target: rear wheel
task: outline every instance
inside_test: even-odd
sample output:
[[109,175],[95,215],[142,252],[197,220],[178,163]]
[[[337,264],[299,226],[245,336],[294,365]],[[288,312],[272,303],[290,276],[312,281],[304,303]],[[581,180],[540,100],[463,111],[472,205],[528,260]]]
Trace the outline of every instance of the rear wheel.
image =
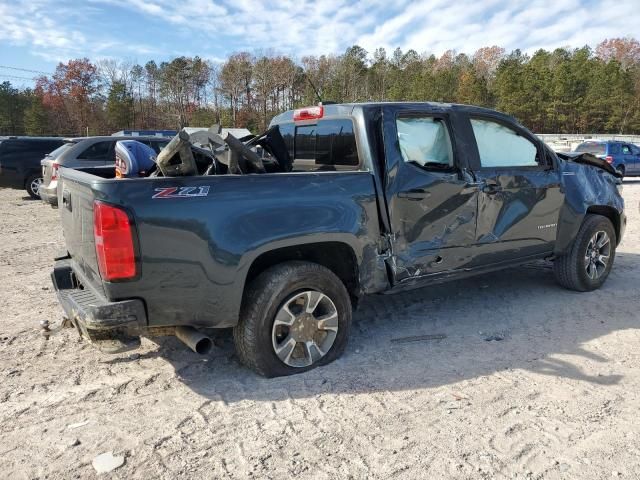
[[40,199],[40,196],[38,190],[40,186],[43,182],[42,176],[38,174],[33,174],[28,177],[25,183],[25,187],[27,192],[31,198],[36,199]]
[[351,305],[349,295],[343,283],[334,273],[321,265],[305,262],[287,262],[270,268],[258,276],[249,286],[244,298],[239,324],[234,328],[234,339],[238,355],[242,362],[260,374],[269,377],[295,374],[329,363],[339,357],[346,347],[351,320]]
[[615,257],[616,241],[616,235],[611,221],[607,218],[600,215],[587,215],[575,239],[570,251],[566,254],[554,260],[554,273],[559,284],[566,288],[577,291],[589,291],[597,289],[604,283],[610,272]]

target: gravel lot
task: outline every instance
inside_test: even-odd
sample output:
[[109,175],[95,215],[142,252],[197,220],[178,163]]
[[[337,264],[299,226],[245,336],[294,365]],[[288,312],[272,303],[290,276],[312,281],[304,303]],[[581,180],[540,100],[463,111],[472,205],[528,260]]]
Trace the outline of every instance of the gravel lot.
[[[213,353],[201,358],[172,338],[143,341],[140,351],[114,356],[102,354],[78,339],[77,332],[65,328],[47,339],[39,332],[38,321],[46,319],[59,326],[62,311],[57,304],[49,277],[53,257],[64,247],[56,210],[25,198],[25,192],[0,189],[0,478],[91,478],[97,476],[91,461],[105,451],[126,457],[124,465],[102,477],[125,478],[391,478],[640,478],[640,331],[638,322],[640,273],[640,182],[626,181],[624,188],[629,224],[610,279],[600,292],[579,294],[560,289],[547,265],[539,264],[395,296],[369,298],[356,314],[351,342],[343,358],[326,367],[295,377],[266,380],[239,366],[228,332],[222,332]],[[446,339],[398,343],[391,339],[441,333]]]

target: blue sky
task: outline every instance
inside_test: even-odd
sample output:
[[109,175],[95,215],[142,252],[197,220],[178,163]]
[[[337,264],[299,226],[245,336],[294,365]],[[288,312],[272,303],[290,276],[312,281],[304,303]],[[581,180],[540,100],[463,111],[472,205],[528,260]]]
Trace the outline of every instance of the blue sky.
[[31,77],[35,73],[9,69],[5,67],[52,72],[59,61],[83,57],[95,60],[114,57],[143,63],[150,59],[161,61],[180,55],[197,56],[216,61],[239,50],[290,54],[298,59],[307,54],[340,53],[351,44],[359,44],[370,52],[381,46],[391,51],[397,47],[439,55],[449,49],[470,53],[482,46],[500,45],[509,50],[516,48],[531,52],[539,48],[594,46],[605,38],[640,35],[640,6],[637,0],[427,0],[420,1],[400,0],[285,0],[279,1],[225,0],[0,0],[0,81],[29,85],[30,81],[10,77]]

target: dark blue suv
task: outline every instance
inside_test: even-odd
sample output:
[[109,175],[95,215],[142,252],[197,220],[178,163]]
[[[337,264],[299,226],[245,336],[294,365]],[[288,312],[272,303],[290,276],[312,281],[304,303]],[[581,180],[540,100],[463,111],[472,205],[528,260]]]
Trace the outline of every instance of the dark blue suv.
[[619,141],[605,141],[591,140],[582,143],[576,147],[575,152],[586,153],[590,153],[605,160],[624,176],[640,176],[640,147],[633,144]]

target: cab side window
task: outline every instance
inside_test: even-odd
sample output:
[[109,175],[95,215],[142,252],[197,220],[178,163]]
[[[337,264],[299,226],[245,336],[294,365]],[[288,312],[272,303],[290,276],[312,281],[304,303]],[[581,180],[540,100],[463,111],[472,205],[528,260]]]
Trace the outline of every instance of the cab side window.
[[535,144],[512,129],[494,121],[482,119],[470,119],[479,151],[481,167],[485,168],[516,167],[534,167],[539,165],[538,152]]
[[631,150],[629,146],[627,145],[623,145],[622,148],[622,153],[626,155],[627,155],[631,154]]
[[112,141],[102,141],[93,144],[83,151],[77,158],[81,160],[88,160],[103,161],[111,159],[109,155]]
[[396,121],[399,147],[404,161],[414,163],[427,168],[450,168],[454,166],[452,146],[446,124],[442,119],[431,117],[398,117]]

